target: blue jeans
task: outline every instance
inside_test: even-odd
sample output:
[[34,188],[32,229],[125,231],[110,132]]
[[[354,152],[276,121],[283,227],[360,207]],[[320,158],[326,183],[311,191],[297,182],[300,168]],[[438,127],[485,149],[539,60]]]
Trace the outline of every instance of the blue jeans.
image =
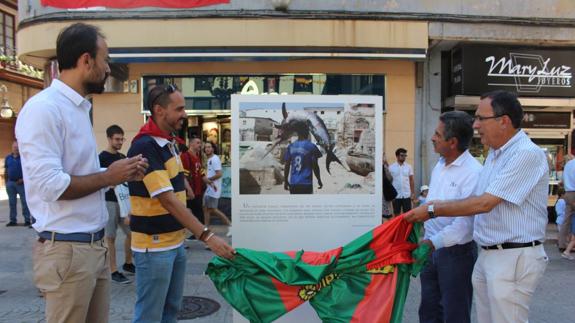
[[465,323],[470,322],[473,290],[471,278],[475,262],[477,258],[477,247],[474,241],[465,244],[444,248],[434,251],[430,256],[426,265],[420,274],[421,286],[421,301],[419,309],[419,318],[421,323],[451,323]]
[[183,245],[178,248],[166,251],[154,252],[133,252],[136,271],[135,275],[136,279],[136,301],[133,322],[146,322],[155,323],[160,322],[164,323],[173,322],[177,322],[177,315],[182,303],[184,285],[185,281],[186,261],[184,246]]
[[23,216],[26,223],[30,223],[30,214],[29,210],[27,206],[25,194],[24,184],[18,184],[14,181],[6,181],[6,189],[9,200],[9,204],[10,212],[9,217],[11,223],[17,223],[17,195],[21,196],[20,197],[21,203]]

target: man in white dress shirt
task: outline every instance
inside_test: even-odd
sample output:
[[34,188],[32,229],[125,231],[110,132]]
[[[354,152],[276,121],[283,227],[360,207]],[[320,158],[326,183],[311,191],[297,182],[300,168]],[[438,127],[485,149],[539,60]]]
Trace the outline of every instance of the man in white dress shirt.
[[411,165],[406,162],[407,150],[403,148],[398,148],[395,153],[397,161],[388,167],[393,178],[392,183],[398,194],[392,203],[394,211],[394,215],[398,215],[412,209],[412,203],[415,199],[414,182],[414,173]]
[[[477,247],[473,240],[473,217],[444,217],[431,219],[425,222],[425,233],[423,243],[428,244],[433,251],[420,275],[421,283],[421,301],[419,309],[419,317],[421,323],[444,322],[463,323],[470,322],[470,317],[473,291],[471,277],[477,254]],[[435,150],[441,157],[432,172],[427,201],[462,199],[472,195],[479,177],[481,165],[469,152],[468,147],[473,136],[472,117],[467,113],[460,111],[451,111],[442,114],[431,140]]]
[[515,94],[504,91],[495,91],[483,95],[476,111],[473,126],[480,135],[482,143],[490,148],[488,155],[480,175],[474,196],[462,200],[442,201],[433,201],[415,209],[406,216],[407,221],[424,221],[436,216],[445,217],[475,215],[474,230],[474,239],[481,248],[480,253],[475,265],[472,277],[477,313],[478,323],[504,322],[515,323],[528,321],[528,315],[531,298],[547,266],[548,259],[542,245],[548,220],[547,211],[547,199],[549,178],[547,160],[543,150],[534,144],[520,127],[523,117],[523,110]]
[[61,75],[49,87],[33,97],[26,103],[19,115],[16,126],[16,135],[19,143],[29,208],[37,220],[33,227],[39,234],[34,272],[35,285],[44,293],[46,302],[45,314],[47,322],[107,322],[109,306],[109,282],[110,276],[107,249],[103,241],[104,229],[108,219],[104,196],[104,192],[108,187],[136,179],[142,178],[147,167],[147,161],[140,156],[121,160],[113,163],[104,171],[100,170],[96,144],[89,113],[92,105],[84,96],[103,92],[105,81],[110,72],[108,50],[104,37],[95,26],[78,23],[65,28],[59,35],[57,41],[57,56]]

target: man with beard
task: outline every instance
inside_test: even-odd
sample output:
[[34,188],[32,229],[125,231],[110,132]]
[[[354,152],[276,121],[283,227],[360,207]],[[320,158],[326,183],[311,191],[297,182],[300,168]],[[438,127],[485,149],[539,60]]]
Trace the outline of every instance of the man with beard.
[[394,215],[398,215],[404,212],[411,210],[413,201],[415,200],[414,179],[414,174],[412,166],[406,162],[407,150],[403,148],[398,148],[395,153],[397,161],[389,166],[390,173],[393,179],[393,185],[398,194],[392,203],[393,205]]
[[128,152],[128,157],[142,154],[149,162],[149,167],[142,180],[129,183],[131,207],[132,250],[136,267],[136,300],[133,322],[176,322],[182,299],[185,282],[186,258],[183,244],[187,228],[201,241],[211,248],[219,257],[232,258],[235,251],[220,238],[216,236],[195,217],[186,206],[186,189],[184,171],[176,144],[184,141],[172,134],[181,129],[183,122],[187,120],[185,109],[185,100],[181,92],[173,85],[156,85],[148,94],[148,101],[151,117],[135,137]]
[[76,23],[64,29],[59,35],[57,41],[57,57],[61,74],[50,86],[33,97],[26,103],[19,115],[16,126],[16,135],[20,146],[26,194],[30,211],[37,218],[33,228],[38,231],[37,258],[34,267],[34,279],[37,286],[45,294],[46,306],[46,322],[108,322],[109,286],[110,275],[107,257],[107,249],[103,239],[108,216],[103,193],[110,187],[124,182],[142,178],[148,165],[146,159],[139,155],[112,163],[105,171],[101,171],[90,116],[91,103],[84,98],[91,94],[101,93],[110,70],[108,63],[108,49],[104,37],[97,27],[80,23]]

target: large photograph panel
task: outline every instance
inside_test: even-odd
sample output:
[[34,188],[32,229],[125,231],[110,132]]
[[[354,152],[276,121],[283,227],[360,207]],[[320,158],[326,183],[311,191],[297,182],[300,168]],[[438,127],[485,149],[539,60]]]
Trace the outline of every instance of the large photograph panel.
[[[296,194],[294,187],[303,187],[303,191],[308,194],[375,194],[375,157],[376,153],[375,114],[375,104],[360,101],[340,102],[283,102],[279,95],[276,102],[240,102],[239,107],[239,142],[240,194]],[[289,169],[286,177],[286,165]]]

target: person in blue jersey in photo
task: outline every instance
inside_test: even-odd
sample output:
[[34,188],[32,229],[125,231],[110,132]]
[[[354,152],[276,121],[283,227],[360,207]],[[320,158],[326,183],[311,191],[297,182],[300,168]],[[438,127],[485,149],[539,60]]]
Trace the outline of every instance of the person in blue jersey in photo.
[[290,191],[290,194],[313,194],[313,174],[317,178],[318,184],[318,189],[322,189],[323,185],[321,179],[318,160],[322,155],[316,145],[309,140],[309,129],[306,123],[302,122],[296,124],[294,127],[298,137],[296,141],[288,145],[284,159],[285,164],[284,169],[284,189]]

